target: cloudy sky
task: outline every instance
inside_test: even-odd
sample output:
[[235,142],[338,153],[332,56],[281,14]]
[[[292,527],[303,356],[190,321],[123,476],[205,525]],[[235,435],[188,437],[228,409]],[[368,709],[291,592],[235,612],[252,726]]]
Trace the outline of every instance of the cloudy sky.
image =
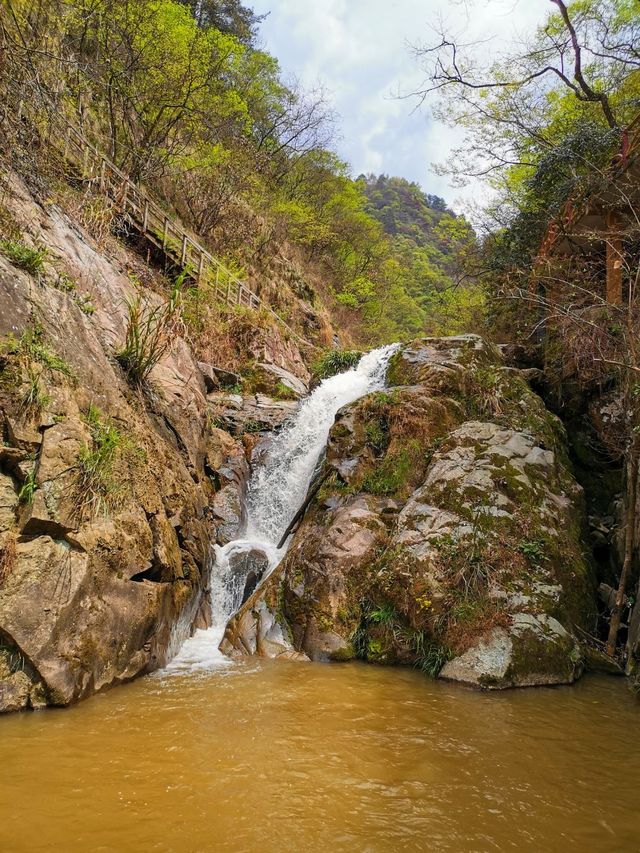
[[418,181],[429,192],[441,195],[461,211],[469,198],[481,201],[484,190],[477,184],[467,189],[451,188],[448,179],[433,174],[431,163],[446,160],[451,149],[460,138],[459,133],[434,121],[427,107],[414,112],[415,103],[395,97],[398,93],[411,91],[423,78],[410,46],[431,41],[442,20],[448,31],[472,40],[483,39],[482,52],[496,55],[521,35],[531,32],[550,10],[550,0],[254,0],[248,3],[258,14],[269,13],[261,28],[263,46],[280,60],[283,72],[294,75],[307,87],[323,85],[339,115],[338,152],[351,164],[352,172],[385,172]]

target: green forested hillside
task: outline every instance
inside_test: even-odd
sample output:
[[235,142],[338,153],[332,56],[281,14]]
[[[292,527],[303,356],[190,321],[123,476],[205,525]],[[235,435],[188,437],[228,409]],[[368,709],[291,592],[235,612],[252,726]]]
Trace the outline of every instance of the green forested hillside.
[[418,245],[425,247],[433,244],[436,240],[435,230],[445,214],[454,219],[456,215],[448,208],[445,200],[437,196],[426,194],[418,184],[399,177],[390,177],[384,174],[379,175],[367,174],[359,177],[368,200],[367,208],[382,224],[387,234],[411,239]]
[[482,310],[482,300],[475,283],[466,278],[467,260],[477,243],[473,229],[463,216],[457,216],[439,196],[427,194],[417,183],[402,178],[368,174],[359,176],[358,182],[367,196],[366,210],[381,224],[390,241],[392,253],[403,270],[406,290],[425,313],[427,328],[441,333],[474,328],[479,324]]
[[[395,234],[370,201],[368,181],[355,180],[331,147],[335,119],[321,95],[285,84],[277,59],[256,46],[260,19],[238,0],[134,0],[125,4],[116,0],[12,0],[2,18],[4,36],[12,58],[12,84],[32,80],[126,172],[157,193],[210,248],[253,283],[262,297],[295,322],[289,291],[274,280],[274,263],[316,307],[327,311],[353,342],[377,343],[430,331],[445,331],[468,325],[468,317],[460,322],[459,291],[448,292],[457,252],[473,238],[467,224],[451,215],[440,198],[423,204],[420,191],[396,186],[398,227]],[[432,213],[429,239],[422,240],[419,211]],[[415,223],[407,217],[412,197],[416,205]]]

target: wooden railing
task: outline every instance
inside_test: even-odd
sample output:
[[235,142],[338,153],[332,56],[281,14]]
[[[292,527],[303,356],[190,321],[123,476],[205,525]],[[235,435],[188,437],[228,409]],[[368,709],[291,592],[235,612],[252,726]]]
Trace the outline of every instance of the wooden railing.
[[152,198],[88,141],[78,129],[59,116],[53,116],[50,125],[49,142],[60,150],[66,160],[79,168],[82,178],[99,192],[109,197],[116,207],[141,234],[165,254],[176,266],[182,268],[197,284],[206,281],[214,288],[217,297],[228,303],[258,309],[263,303],[247,284],[240,279],[203,247],[174,220]]
[[[60,151],[65,160],[77,170],[81,177],[99,192],[109,197],[121,214],[148,240],[198,285],[206,284],[213,288],[216,297],[227,304],[265,310],[294,337],[304,345],[313,349],[318,349],[294,330],[244,282],[201,245],[144,190],[97,149],[85,136],[39,88],[32,99],[23,95],[17,106],[18,117],[31,118],[40,128],[43,120],[46,124],[46,137],[49,144]],[[33,104],[46,102],[47,111],[36,111]],[[0,93],[5,94],[8,102],[10,92]]]

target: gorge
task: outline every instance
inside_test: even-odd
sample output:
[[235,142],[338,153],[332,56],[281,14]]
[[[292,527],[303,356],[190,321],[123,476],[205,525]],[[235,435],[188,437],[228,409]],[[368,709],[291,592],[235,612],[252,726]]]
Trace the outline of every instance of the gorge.
[[[421,3],[278,3],[211,0],[4,0],[0,5],[0,768],[0,851],[343,851],[636,850],[640,669],[640,10],[637,0],[432,2],[431,6],[466,15],[474,37],[460,40],[447,30],[408,51]],[[303,83],[315,61],[340,84],[338,93]],[[475,207],[452,195],[465,180],[481,200]],[[427,168],[426,148],[437,149],[444,162]],[[342,139],[335,106],[348,104]]]

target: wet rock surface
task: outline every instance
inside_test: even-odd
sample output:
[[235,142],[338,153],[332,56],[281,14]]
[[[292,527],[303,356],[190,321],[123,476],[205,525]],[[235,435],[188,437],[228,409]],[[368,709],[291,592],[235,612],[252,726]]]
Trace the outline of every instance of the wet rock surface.
[[245,397],[239,394],[230,394],[223,392],[209,394],[207,398],[215,418],[228,432],[237,437],[271,431],[279,428],[296,410],[299,404],[295,401],[277,400],[262,394],[255,394]]
[[583,672],[584,654],[575,630],[591,626],[595,611],[594,578],[589,560],[582,492],[570,470],[563,427],[533,392],[519,371],[505,368],[499,352],[475,335],[417,341],[399,352],[390,364],[388,390],[367,396],[340,411],[331,432],[323,474],[326,479],[299,528],[284,561],[231,620],[221,648],[231,654],[302,654],[314,660],[345,660],[358,657],[375,663],[408,663],[448,679],[484,688],[570,683]]
[[230,568],[232,573],[237,579],[242,587],[242,602],[243,604],[252,594],[267,571],[269,564],[269,558],[265,552],[257,548],[253,548],[243,553],[236,553],[229,557]]

